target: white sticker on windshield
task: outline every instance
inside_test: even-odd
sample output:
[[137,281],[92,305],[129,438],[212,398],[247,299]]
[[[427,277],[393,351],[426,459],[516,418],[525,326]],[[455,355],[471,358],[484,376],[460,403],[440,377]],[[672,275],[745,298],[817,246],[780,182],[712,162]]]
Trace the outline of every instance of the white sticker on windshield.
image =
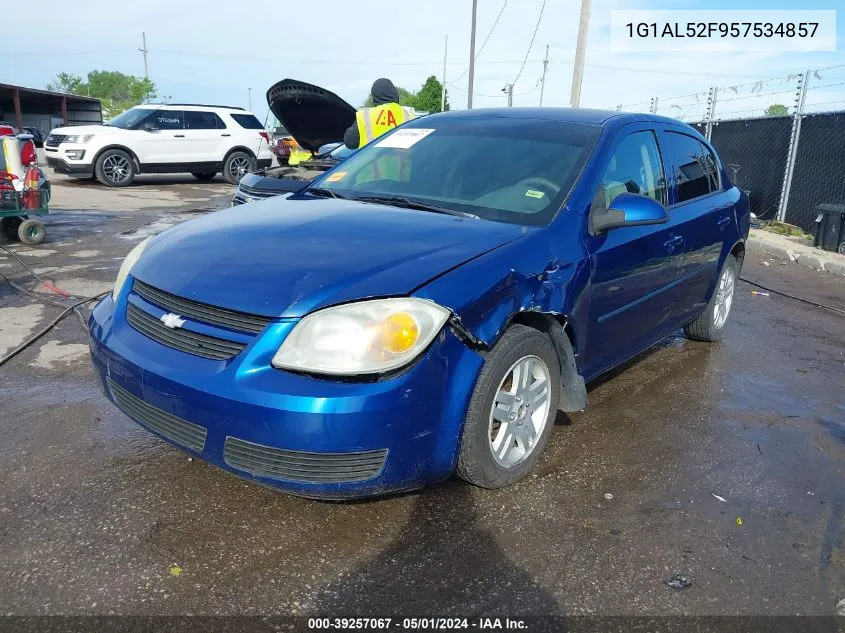
[[425,129],[415,128],[409,129],[399,130],[376,143],[376,147],[396,148],[407,149],[415,144],[436,130],[434,129]]

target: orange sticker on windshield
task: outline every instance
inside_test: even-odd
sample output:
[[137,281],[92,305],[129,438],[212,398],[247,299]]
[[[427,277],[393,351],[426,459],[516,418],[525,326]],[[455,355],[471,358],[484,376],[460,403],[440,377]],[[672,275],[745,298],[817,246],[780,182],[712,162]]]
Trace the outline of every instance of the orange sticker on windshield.
[[346,177],[347,173],[348,172],[341,171],[335,172],[331,174],[326,178],[326,182],[336,182],[341,180]]

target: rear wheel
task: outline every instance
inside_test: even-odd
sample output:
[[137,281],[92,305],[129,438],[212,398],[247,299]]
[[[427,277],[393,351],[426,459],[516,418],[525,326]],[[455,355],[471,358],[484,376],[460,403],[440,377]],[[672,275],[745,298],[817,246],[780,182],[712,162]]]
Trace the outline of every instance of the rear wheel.
[[112,187],[121,187],[129,185],[134,179],[136,172],[134,161],[129,154],[121,150],[113,149],[106,151],[98,157],[95,167],[95,176],[102,184]]
[[250,155],[242,151],[235,151],[228,155],[224,163],[223,174],[226,181],[231,184],[237,184],[245,174],[255,169],[255,159]]
[[529,473],[538,460],[552,432],[560,393],[560,364],[553,342],[544,333],[523,325],[510,327],[486,358],[471,399],[463,431],[457,473],[467,481],[484,488],[498,488],[514,483]]
[[209,181],[213,179],[217,175],[217,171],[209,171],[207,172],[192,172],[192,175],[199,180],[204,181]]
[[736,282],[738,277],[738,268],[737,261],[733,255],[728,255],[724,264],[712,296],[704,312],[694,321],[685,327],[684,331],[687,337],[693,340],[709,342],[720,340],[732,306]]
[[27,219],[22,222],[18,228],[18,236],[21,242],[27,245],[37,245],[42,243],[46,236],[46,230],[44,225],[41,221],[34,219]]
[[0,220],[0,232],[8,240],[13,241],[18,239],[18,229],[24,220],[22,217],[6,217],[1,219]]

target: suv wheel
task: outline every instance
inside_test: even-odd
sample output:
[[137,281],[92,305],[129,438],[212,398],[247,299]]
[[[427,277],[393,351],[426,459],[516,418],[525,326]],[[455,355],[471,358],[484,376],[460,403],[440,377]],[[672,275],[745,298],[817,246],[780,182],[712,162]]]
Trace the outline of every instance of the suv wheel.
[[102,184],[112,187],[121,187],[129,185],[134,179],[136,172],[134,161],[126,152],[116,149],[106,151],[98,157],[95,167],[95,173],[96,177]]
[[498,488],[514,483],[526,475],[536,464],[552,432],[560,394],[560,363],[554,346],[547,334],[523,325],[515,325],[508,329],[496,345],[487,355],[471,399],[462,435],[457,474],[467,481],[485,488]]
[[733,303],[735,286],[738,276],[738,268],[737,261],[733,255],[728,255],[724,263],[712,296],[704,312],[694,321],[684,328],[685,335],[692,340],[711,342],[720,340]]
[[192,175],[199,180],[204,181],[210,181],[216,176],[217,172],[215,171],[209,171],[207,172],[192,172]]
[[226,181],[231,184],[237,184],[244,175],[255,168],[255,159],[250,155],[242,151],[235,151],[228,155],[224,163],[223,171],[223,175]]

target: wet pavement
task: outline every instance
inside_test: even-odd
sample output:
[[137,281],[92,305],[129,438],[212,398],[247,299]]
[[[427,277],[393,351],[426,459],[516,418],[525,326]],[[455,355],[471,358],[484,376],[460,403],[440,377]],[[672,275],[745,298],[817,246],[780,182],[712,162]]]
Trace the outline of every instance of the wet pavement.
[[[673,337],[590,385],[588,410],[569,416],[561,415],[545,454],[533,476],[505,490],[484,491],[455,480],[407,495],[355,503],[316,502],[292,497],[242,480],[186,456],[130,422],[101,396],[87,359],[85,333],[72,317],[0,369],[0,614],[319,614],[370,615],[395,611],[428,615],[509,614],[832,614],[845,591],[845,316],[777,295],[751,295],[752,286],[741,282],[723,344],[704,344]],[[220,186],[202,195],[185,188],[180,207],[61,212],[49,217],[52,243],[38,247],[44,256],[20,255],[54,281],[92,292],[113,280],[121,257],[148,231],[224,204],[230,190]],[[845,283],[837,278],[749,254],[743,276],[766,286],[845,309]],[[54,306],[42,306],[0,284],[0,356],[61,311]],[[0,261],[0,273],[36,288],[8,257]],[[681,591],[666,585],[678,573],[693,583]]]

